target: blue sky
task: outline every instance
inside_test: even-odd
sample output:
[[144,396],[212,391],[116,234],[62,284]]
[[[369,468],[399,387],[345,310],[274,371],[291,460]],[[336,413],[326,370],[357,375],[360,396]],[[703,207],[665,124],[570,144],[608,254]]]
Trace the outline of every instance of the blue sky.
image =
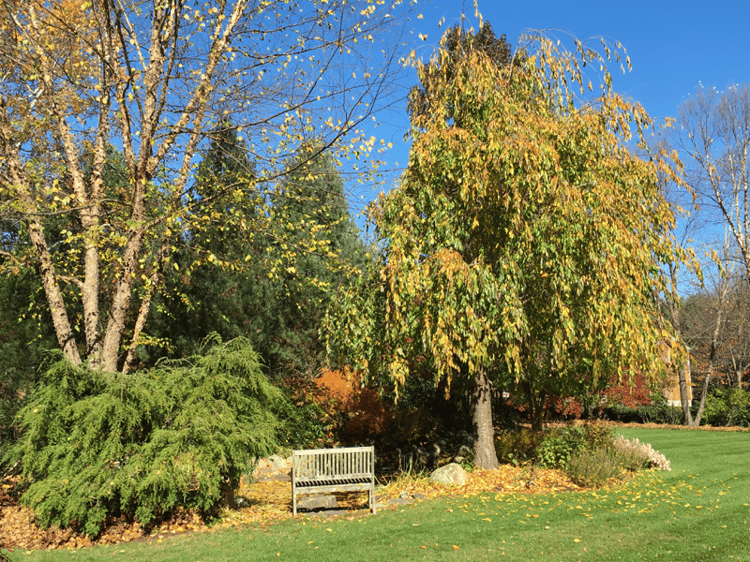
[[[549,30],[561,38],[569,33],[581,39],[601,36],[610,41],[621,41],[631,59],[632,71],[623,75],[617,67],[611,67],[614,90],[639,101],[658,122],[676,114],[677,106],[694,92],[699,83],[722,90],[730,83],[750,82],[750,0],[678,1],[674,0],[628,1],[609,0],[564,2],[543,0],[517,0],[510,2],[494,0],[478,0],[480,11],[497,36],[504,34],[513,47],[524,30],[534,29]],[[413,47],[425,61],[437,46],[443,30],[461,21],[462,8],[470,18],[469,25],[475,24],[473,1],[449,0],[434,0],[417,4],[423,19],[414,18]],[[402,103],[395,111],[381,115],[382,124],[373,133],[395,145],[384,157],[392,171],[389,179],[394,182],[408,158],[408,148],[403,138],[409,124],[405,109]],[[404,79],[405,90],[416,84],[416,72],[412,72]],[[373,198],[375,193],[360,193],[360,204]],[[419,34],[428,35],[425,41],[418,39]],[[437,27],[441,19],[445,19],[442,28]]]

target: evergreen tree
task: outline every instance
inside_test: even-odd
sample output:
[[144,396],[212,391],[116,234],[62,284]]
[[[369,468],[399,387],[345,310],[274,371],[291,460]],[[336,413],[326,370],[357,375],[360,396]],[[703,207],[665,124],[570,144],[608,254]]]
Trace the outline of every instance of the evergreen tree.
[[333,160],[319,143],[312,142],[303,145],[296,156],[288,164],[285,179],[272,194],[271,201],[275,235],[269,247],[270,267],[278,269],[278,282],[275,314],[270,318],[273,338],[268,342],[272,369],[314,376],[324,363],[325,345],[319,335],[322,320],[335,291],[346,282],[350,274],[364,266],[367,251],[349,214],[342,177]]
[[[161,356],[182,357],[198,353],[205,338],[212,333],[218,333],[225,341],[244,335],[250,339],[254,347],[257,342],[251,336],[259,326],[248,326],[247,317],[255,318],[258,314],[249,303],[260,302],[267,296],[266,277],[259,274],[268,219],[265,207],[265,200],[258,186],[254,163],[250,161],[246,143],[238,137],[236,128],[228,121],[214,129],[187,197],[188,203],[199,209],[200,216],[195,218],[200,227],[183,234],[180,248],[171,271],[166,272],[166,289],[160,297],[151,325],[150,335],[142,339],[145,345],[139,347],[138,354],[142,364],[151,364]],[[233,219],[227,223],[226,216],[231,215]]]
[[[176,357],[195,354],[208,333],[216,332],[224,339],[246,336],[260,356],[266,372],[277,379],[293,373],[314,377],[324,360],[324,346],[319,335],[319,325],[336,287],[344,283],[350,271],[364,263],[366,250],[348,213],[343,181],[332,159],[316,145],[306,145],[287,163],[282,180],[267,198],[256,181],[253,165],[230,124],[225,124],[215,134],[198,169],[191,197],[200,200],[230,193],[229,197],[216,198],[217,204],[204,204],[204,224],[198,233],[186,235],[177,268],[170,273],[169,290],[162,298],[152,329],[152,346],[140,348],[141,360],[148,365],[161,355]],[[243,229],[229,228],[221,220],[228,212],[236,215],[233,224],[242,224]]]
[[33,389],[38,379],[40,365],[46,352],[55,347],[55,335],[51,329],[49,315],[37,301],[40,297],[41,285],[34,272],[30,270],[24,270],[13,276],[0,276],[0,449],[17,438],[19,429],[17,415]]

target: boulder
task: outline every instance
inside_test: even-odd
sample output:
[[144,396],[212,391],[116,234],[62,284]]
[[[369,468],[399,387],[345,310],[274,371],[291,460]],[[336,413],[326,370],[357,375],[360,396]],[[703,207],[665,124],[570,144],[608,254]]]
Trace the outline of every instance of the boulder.
[[291,468],[291,463],[289,459],[286,459],[278,455],[273,455],[267,458],[268,467],[273,469],[279,472],[288,472]]
[[306,496],[298,499],[297,504],[298,509],[314,510],[319,509],[335,509],[338,507],[336,497],[332,495],[312,495],[310,496]]
[[467,472],[458,464],[454,463],[450,463],[435,470],[430,477],[430,482],[438,484],[456,486],[462,486],[468,483],[469,478]]
[[270,481],[285,482],[291,482],[291,478],[289,474],[284,472],[279,472],[272,468],[265,468],[258,471],[255,475],[255,482],[266,482]]
[[248,508],[252,506],[252,504],[249,499],[243,496],[236,496],[235,499],[235,507],[239,509],[246,508]]
[[461,445],[458,450],[456,454],[456,456],[465,457],[469,457],[474,454],[473,453],[472,449],[469,447],[465,445]]

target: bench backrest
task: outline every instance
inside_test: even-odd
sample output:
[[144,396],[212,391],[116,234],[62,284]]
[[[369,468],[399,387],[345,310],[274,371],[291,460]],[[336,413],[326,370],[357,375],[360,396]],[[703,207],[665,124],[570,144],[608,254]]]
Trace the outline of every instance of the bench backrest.
[[292,455],[292,462],[293,478],[297,480],[344,477],[357,478],[374,478],[374,447],[369,447],[356,447],[329,449],[295,450]]

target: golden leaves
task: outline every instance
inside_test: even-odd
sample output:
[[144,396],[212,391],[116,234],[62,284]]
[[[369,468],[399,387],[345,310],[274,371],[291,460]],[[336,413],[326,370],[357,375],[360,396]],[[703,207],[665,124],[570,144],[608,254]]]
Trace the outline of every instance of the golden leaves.
[[612,93],[607,72],[601,76],[604,94],[593,105],[579,106],[570,87],[574,82],[593,91],[595,85],[583,79],[583,67],[620,56],[605,41],[602,55],[577,42],[577,53],[562,51],[549,39],[536,38],[518,67],[497,68],[476,51],[454,61],[444,48],[418,70],[429,108],[413,116],[411,161],[400,188],[379,201],[378,221],[388,262],[383,272],[387,332],[392,351],[399,354],[397,382],[402,382],[409,365],[403,358],[416,350],[427,355],[437,377],[451,378],[460,368],[472,372],[503,360],[513,378],[546,377],[553,370],[565,386],[566,376],[593,369],[593,378],[653,362],[659,334],[652,322],[654,304],[648,295],[665,290],[666,280],[653,273],[654,259],[663,261],[681,255],[673,240],[663,235],[674,223],[674,216],[659,191],[656,170],[672,171],[669,159],[656,156],[655,164],[642,161],[627,150],[626,141],[652,124],[642,107]]

